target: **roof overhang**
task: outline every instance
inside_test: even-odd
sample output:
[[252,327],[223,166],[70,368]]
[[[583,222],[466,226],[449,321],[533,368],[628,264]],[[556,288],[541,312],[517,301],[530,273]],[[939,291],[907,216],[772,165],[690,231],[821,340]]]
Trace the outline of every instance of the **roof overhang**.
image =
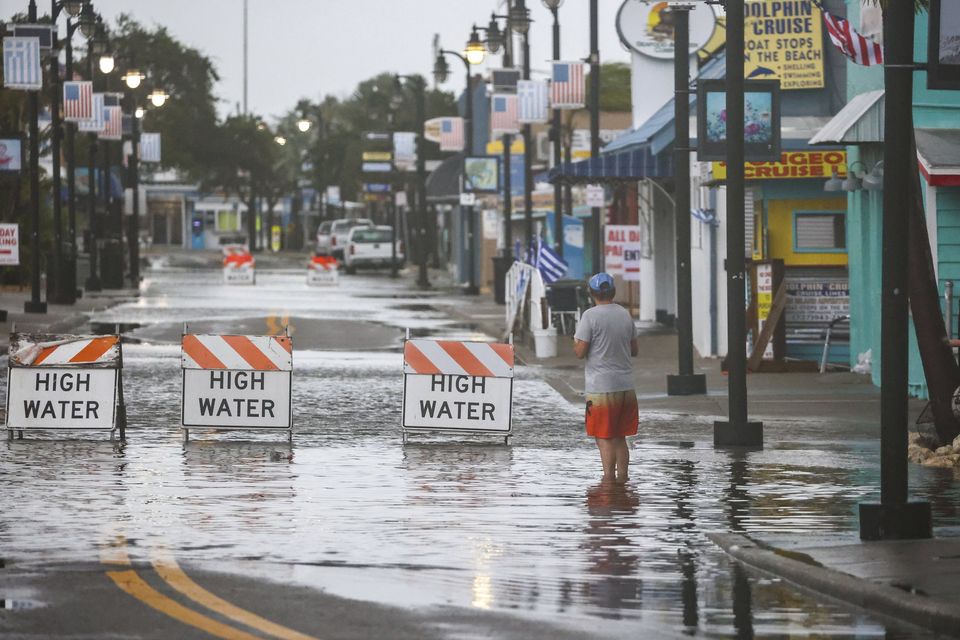
[[960,129],[915,129],[919,168],[927,183],[932,186],[960,186]]
[[883,130],[885,103],[883,90],[876,90],[857,95],[809,140],[809,145],[850,145],[883,142]]

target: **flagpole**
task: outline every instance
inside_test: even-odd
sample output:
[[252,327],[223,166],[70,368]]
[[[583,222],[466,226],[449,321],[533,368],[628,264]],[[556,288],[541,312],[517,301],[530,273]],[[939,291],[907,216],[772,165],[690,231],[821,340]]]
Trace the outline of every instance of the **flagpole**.
[[[31,299],[23,304],[25,313],[45,314],[47,310],[47,303],[41,301],[41,284],[40,280],[41,264],[40,227],[39,159],[39,90],[31,90],[28,97],[29,113],[29,146],[31,217]],[[28,19],[29,23],[36,23],[37,17],[37,8],[35,0],[29,0]]]

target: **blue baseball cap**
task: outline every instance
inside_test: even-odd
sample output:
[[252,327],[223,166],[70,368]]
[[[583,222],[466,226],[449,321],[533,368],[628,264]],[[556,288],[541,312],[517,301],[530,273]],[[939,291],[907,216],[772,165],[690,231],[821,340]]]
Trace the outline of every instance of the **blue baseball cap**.
[[591,277],[588,284],[591,291],[596,292],[600,292],[614,288],[615,286],[613,278],[608,273],[600,272]]

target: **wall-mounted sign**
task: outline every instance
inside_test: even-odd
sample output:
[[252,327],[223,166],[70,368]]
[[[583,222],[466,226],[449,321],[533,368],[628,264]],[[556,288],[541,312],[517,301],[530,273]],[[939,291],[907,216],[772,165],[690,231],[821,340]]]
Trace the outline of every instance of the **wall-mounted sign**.
[[820,9],[811,0],[781,0],[774,2],[766,0],[748,0],[744,5],[745,79],[778,79],[783,90],[824,88],[822,17]]
[[[774,160],[780,158],[780,101],[779,82],[775,80],[749,80],[745,82],[744,107],[744,124],[745,158],[753,161]],[[714,80],[699,80],[698,85],[697,116],[698,128],[697,156],[700,161],[726,160],[727,117],[725,79]]]
[[[673,59],[675,42],[674,31],[674,16],[667,1],[652,2],[641,0],[625,0],[618,11],[616,22],[617,32],[622,43],[632,51],[644,55],[660,59]],[[683,4],[696,4],[695,8],[690,11],[690,24],[689,53],[692,55],[705,46],[713,35],[717,21],[713,8],[704,2]]]
[[[829,151],[795,151],[783,152],[778,161],[750,162],[745,163],[745,179],[792,179],[815,178],[823,179],[831,177],[834,167],[841,178],[846,175],[847,167],[846,150],[831,150]],[[712,162],[713,179],[724,180],[727,176],[726,162]]]
[[0,265],[5,266],[15,266],[19,265],[19,225],[15,223],[0,223]]
[[498,193],[500,189],[499,180],[499,156],[474,156],[464,158],[464,184],[463,191],[468,192],[475,192]]
[[960,4],[953,0],[930,0],[929,7],[928,59],[927,65],[928,75],[928,89],[960,89]]
[[362,154],[362,161],[383,162],[390,162],[392,159],[392,154],[388,151],[364,151]]
[[22,166],[22,147],[20,139],[12,138],[0,139],[0,171],[20,172]]
[[392,166],[390,162],[362,162],[362,171],[370,173],[387,173],[392,170]]

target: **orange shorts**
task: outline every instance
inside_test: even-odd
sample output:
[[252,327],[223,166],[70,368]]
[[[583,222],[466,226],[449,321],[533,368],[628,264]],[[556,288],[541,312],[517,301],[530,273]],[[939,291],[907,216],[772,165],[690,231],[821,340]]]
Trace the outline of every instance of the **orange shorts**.
[[603,393],[586,393],[586,414],[585,418],[587,435],[604,439],[637,435],[639,416],[637,397],[634,390]]

